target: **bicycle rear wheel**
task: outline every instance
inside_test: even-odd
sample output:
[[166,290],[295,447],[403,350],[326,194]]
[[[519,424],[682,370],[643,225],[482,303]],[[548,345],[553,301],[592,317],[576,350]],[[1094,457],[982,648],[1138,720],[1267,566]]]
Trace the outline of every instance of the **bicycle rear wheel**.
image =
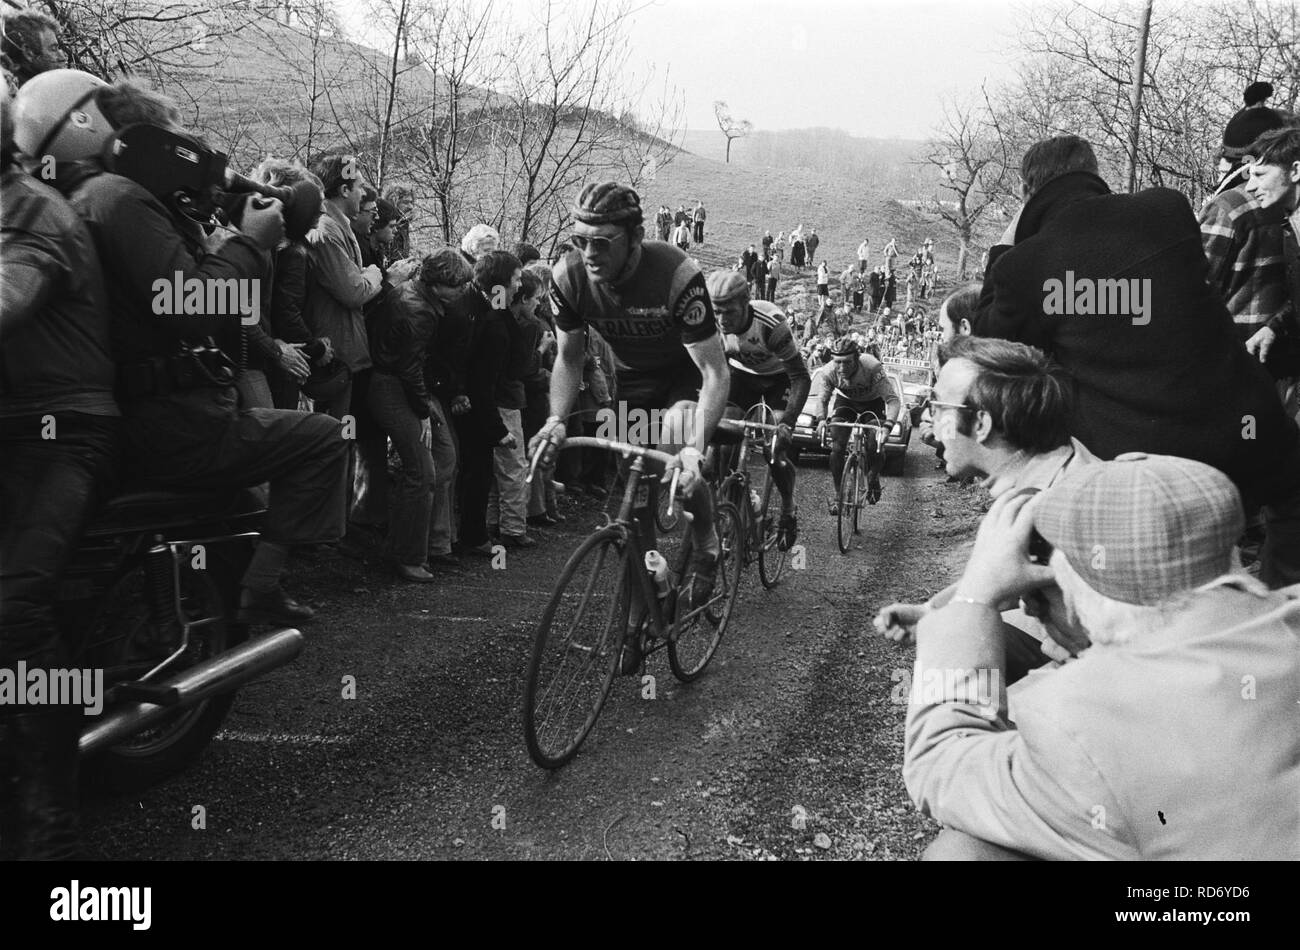
[[855,495],[855,501],[852,518],[852,528],[855,535],[860,534],[860,524],[863,508],[866,503],[868,492],[866,465],[861,460],[857,468],[858,484]]
[[630,612],[630,596],[622,533],[610,526],[596,532],[583,541],[566,564],[539,623],[527,675],[523,710],[526,743],[532,759],[543,768],[556,769],[570,760],[585,739],[602,710],[619,667],[620,654]]
[[842,554],[848,554],[850,550],[857,517],[857,508],[861,498],[859,490],[860,473],[858,455],[855,453],[848,456],[841,481],[837,518],[837,540],[839,549]]
[[773,589],[780,580],[786,564],[788,552],[780,549],[777,543],[779,531],[779,503],[773,504],[773,498],[779,499],[780,495],[773,479],[769,473],[764,489],[762,511],[760,518],[759,547],[758,557],[760,581],[766,589]]
[[[700,612],[679,631],[677,639],[669,643],[668,654],[670,667],[675,677],[683,682],[691,682],[700,676],[716,652],[731,617],[743,570],[744,542],[739,513],[733,504],[724,502],[716,505],[714,513],[715,525],[721,545],[721,557],[711,596],[713,603]],[[679,583],[684,583],[684,578],[679,578]],[[688,556],[691,545],[687,544]]]

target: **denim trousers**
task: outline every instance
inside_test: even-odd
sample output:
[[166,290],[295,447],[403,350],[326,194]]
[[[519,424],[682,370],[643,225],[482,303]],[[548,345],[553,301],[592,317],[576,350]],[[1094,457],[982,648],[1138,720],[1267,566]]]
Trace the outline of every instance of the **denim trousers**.
[[[386,553],[397,563],[410,566],[422,565],[427,558],[435,479],[435,466],[432,454],[420,441],[421,421],[411,408],[400,380],[386,373],[372,372],[368,388],[368,406],[373,419],[391,441],[401,461],[401,472],[392,502],[392,516],[386,542]],[[371,479],[388,477],[386,471],[372,472]]]

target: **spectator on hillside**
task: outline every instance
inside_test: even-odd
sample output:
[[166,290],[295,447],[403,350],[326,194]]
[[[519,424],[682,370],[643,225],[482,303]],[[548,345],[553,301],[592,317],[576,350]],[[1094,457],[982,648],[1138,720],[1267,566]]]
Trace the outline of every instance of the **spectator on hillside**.
[[805,246],[800,225],[800,227],[793,230],[790,237],[791,255],[791,264],[795,269],[796,273],[801,273],[803,267],[805,263]]
[[772,257],[772,246],[774,242],[774,238],[771,234],[770,230],[765,230],[764,235],[761,241],[762,255],[766,258]]
[[883,304],[885,285],[883,266],[879,266],[869,273],[868,282],[872,312],[879,313]]
[[674,214],[673,222],[675,227],[685,223],[689,228],[693,219],[689,213],[688,213],[683,205],[679,205],[678,209]]
[[[1170,189],[1153,188],[1131,195],[1112,195],[1103,181],[1091,145],[1077,136],[1061,136],[1032,145],[1020,163],[1026,202],[993,251],[974,328],[977,335],[998,336],[1035,345],[1054,357],[1076,379],[1077,395],[1070,431],[1103,459],[1134,450],[1182,456],[1217,466],[1236,482],[1250,507],[1265,505],[1268,537],[1261,558],[1261,578],[1272,587],[1300,582],[1300,433],[1285,415],[1269,377],[1239,342],[1221,296],[1210,285],[1198,225],[1184,196]],[[1126,302],[1114,293],[1079,315],[1051,297],[1052,282],[1068,273],[1075,287],[1119,287],[1128,291]]]
[[415,207],[415,196],[413,188],[408,183],[397,183],[386,186],[383,193],[383,198],[392,203],[397,209],[399,216],[394,227],[393,240],[389,250],[390,260],[399,260],[411,257],[410,226]]
[[[431,407],[431,450],[435,467],[428,564],[430,569],[457,570],[461,564],[452,552],[455,538],[454,519],[456,478],[459,464],[459,451],[454,420],[470,410],[466,376],[473,331],[469,306],[471,270],[462,252],[452,247],[444,247],[428,256],[421,266],[420,279],[439,306],[437,328],[427,351],[425,371],[429,392],[436,400]],[[432,424],[435,419],[440,419],[441,425]]]
[[[851,267],[846,271],[847,279],[841,278],[845,285],[847,293],[851,295],[851,308],[854,313],[860,312],[863,307],[866,288],[866,283],[862,271],[857,267]],[[860,259],[859,264],[863,263]]]
[[674,231],[673,240],[677,247],[683,251],[688,251],[691,241],[691,229],[689,224],[683,219],[676,227]]
[[773,242],[772,249],[777,260],[784,262],[786,245],[786,236],[784,231],[780,231]]
[[[1083,466],[1039,496],[1011,492],[993,502],[951,603],[920,621],[902,777],[916,805],[946,828],[925,852],[928,859],[1041,859],[1300,860],[1300,716],[1296,716],[1294,683],[1300,682],[1300,602],[1282,592],[1270,593],[1238,570],[1232,546],[1244,523],[1240,497],[1230,480],[1214,468],[1180,457],[1132,456]],[[1076,661],[1024,681],[1007,693],[1000,604],[1032,595],[1053,580],[1061,593],[1046,597],[1052,628],[1090,638],[1092,645]],[[1034,532],[1046,543],[1050,567],[1031,561]],[[1243,662],[1250,668],[1251,701],[1242,701]],[[935,673],[972,671],[936,684]]]
[[33,77],[47,71],[66,67],[68,60],[60,45],[59,25],[52,17],[36,9],[24,9],[7,13],[0,22],[0,64],[8,90],[7,95],[12,97],[20,87]]
[[501,241],[500,236],[496,229],[485,223],[480,223],[470,228],[461,241],[461,250],[471,267],[486,254],[499,249]]
[[889,309],[894,307],[896,300],[897,280],[893,271],[889,270],[883,276],[883,308]]
[[660,240],[666,242],[670,241],[673,224],[673,215],[670,209],[665,205],[661,205],[656,217],[657,232]]
[[705,230],[705,226],[707,215],[706,210],[701,202],[697,201],[693,214],[694,234],[694,242],[700,244],[704,242]]
[[764,294],[766,287],[768,269],[767,258],[759,253],[752,264],[750,281],[751,287],[751,296],[755,299],[764,299]]
[[806,252],[808,265],[812,266],[815,260],[815,255],[820,242],[815,228],[811,228],[810,232],[804,241]]
[[[363,265],[362,250],[353,230],[351,219],[360,209],[365,187],[356,169],[356,157],[342,153],[329,153],[317,159],[311,170],[322,183],[325,199],[319,225],[308,236],[311,264],[309,268],[304,316],[313,336],[329,338],[334,351],[353,377],[372,366],[362,308],[378,294],[382,287],[382,273],[375,264]],[[316,410],[340,418],[352,412],[353,383],[350,379],[334,396],[316,401]]]
[[497,446],[512,447],[516,441],[497,409],[496,394],[510,357],[513,318],[508,308],[522,281],[519,260],[507,252],[492,250],[482,255],[474,265],[473,278],[465,299],[470,314],[471,338],[465,365],[465,408],[455,419],[459,436],[460,458],[460,542],[463,552],[490,558],[492,551],[486,520],[488,500],[494,480],[494,451]]
[[[1210,280],[1223,297],[1240,338],[1252,352],[1268,351],[1276,338],[1286,335],[1288,319],[1294,315],[1289,290],[1283,244],[1283,225],[1287,210],[1279,203],[1265,210],[1247,191],[1250,167],[1254,162],[1253,143],[1266,132],[1282,128],[1286,124],[1284,114],[1262,105],[1273,90],[1268,83],[1254,83],[1247,89],[1246,106],[1235,115],[1225,128],[1220,155],[1221,182],[1202,210],[1199,222],[1206,255],[1210,265]],[[1273,372],[1274,378],[1292,373]]]
[[782,261],[780,256],[775,256],[767,262],[768,269],[767,273],[766,290],[765,299],[771,302],[775,302],[776,293],[782,270]]
[[755,246],[751,243],[746,250],[741,254],[740,259],[741,270],[747,282],[752,283],[754,264],[758,257]]
[[857,268],[859,272],[865,274],[869,268],[870,248],[870,243],[869,238],[864,238],[858,247],[856,252],[857,262]]
[[899,254],[898,244],[896,238],[891,237],[890,241],[886,244],[882,252],[885,269],[887,274],[894,273],[896,260]]
[[824,261],[817,265],[816,276],[817,293],[822,302],[823,306],[829,303],[830,292],[829,285],[830,276],[828,264]]
[[[304,318],[310,252],[306,237],[296,239],[286,236],[273,253],[270,275],[263,288],[264,299],[269,288],[269,305],[265,307],[270,323],[270,334],[276,345],[275,359],[265,369],[273,408],[295,410],[299,407],[300,385],[309,377],[313,365],[323,367],[333,358],[333,352],[328,339],[314,337]],[[278,159],[266,159],[253,173],[254,179],[270,185],[289,187],[301,181],[308,181],[321,188],[320,180],[303,166]]]

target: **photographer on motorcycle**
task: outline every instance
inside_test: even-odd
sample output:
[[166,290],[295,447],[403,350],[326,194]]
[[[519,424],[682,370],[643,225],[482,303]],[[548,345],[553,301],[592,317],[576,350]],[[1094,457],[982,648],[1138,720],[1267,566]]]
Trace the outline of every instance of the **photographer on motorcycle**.
[[[86,226],[60,193],[25,172],[15,159],[10,100],[0,95],[0,204],[4,209],[0,245],[0,409],[0,649],[0,670],[69,668],[72,648],[61,636],[52,610],[62,575],[89,520],[115,481],[121,420],[113,395],[114,373],[107,322],[103,318],[107,302],[98,256]],[[11,705],[0,700],[0,856],[33,859],[67,859],[77,856],[77,741],[84,719],[80,707]]]
[[[295,625],[312,618],[313,611],[289,598],[280,585],[292,545],[337,541],[344,529],[346,445],[338,421],[325,415],[259,408],[238,410],[235,383],[246,348],[244,315],[211,305],[214,285],[252,287],[251,300],[285,229],[279,201],[247,202],[237,228],[217,224],[209,201],[226,180],[190,182],[191,168],[224,169],[224,159],[184,132],[176,106],[167,98],[127,81],[110,85],[76,70],[55,70],[25,84],[16,101],[16,141],[33,162],[52,156],[57,184],[88,225],[104,269],[119,399],[125,422],[129,477],[142,487],[224,491],[270,482],[270,501],[262,538],[243,578],[238,618],[241,623]],[[154,162],[133,167],[134,179],[106,169],[106,148],[130,126],[147,126],[155,141],[175,144]],[[190,307],[189,287],[209,287],[206,306]],[[177,282],[186,287],[185,313],[165,305],[169,296],[180,299]],[[230,236],[214,250],[212,236],[223,226]]]

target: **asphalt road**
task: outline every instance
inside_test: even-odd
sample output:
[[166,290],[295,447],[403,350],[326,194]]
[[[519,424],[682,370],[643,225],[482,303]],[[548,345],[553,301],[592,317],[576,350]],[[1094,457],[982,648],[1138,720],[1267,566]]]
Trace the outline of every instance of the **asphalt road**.
[[[86,801],[82,815],[87,856],[108,859],[904,859],[916,857],[937,826],[914,811],[900,779],[904,708],[891,700],[896,671],[910,668],[914,652],[876,637],[869,624],[876,608],[895,599],[922,599],[949,580],[981,508],[977,490],[945,484],[928,449],[914,442],[903,477],[885,478],[885,497],[869,514],[857,549],[841,556],[825,504],[830,478],[823,461],[800,466],[799,497],[806,570],[788,573],[776,591],[764,591],[750,567],[729,630],[707,674],[692,685],[676,683],[661,652],[649,660],[656,698],[646,700],[637,679],[619,679],[596,728],[575,760],[554,775],[538,769],[527,756],[521,725],[523,679],[535,623],[565,557],[599,518],[599,505],[565,500],[567,520],[534,549],[509,553],[505,571],[481,562],[434,585],[399,584],[378,565],[345,560],[296,565],[291,588],[321,611],[299,659],[241,692],[223,731],[188,771],[141,794]],[[343,697],[351,676],[356,698]]]

